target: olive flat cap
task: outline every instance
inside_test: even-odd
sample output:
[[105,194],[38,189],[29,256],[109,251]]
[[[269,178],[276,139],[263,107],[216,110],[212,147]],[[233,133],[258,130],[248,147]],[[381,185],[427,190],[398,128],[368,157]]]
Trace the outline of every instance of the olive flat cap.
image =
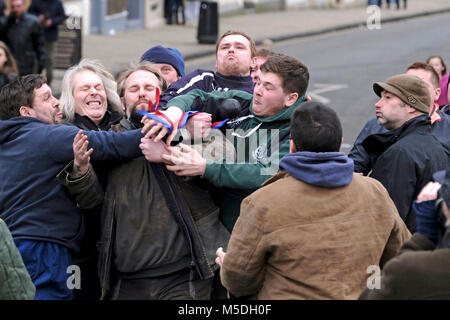
[[396,75],[389,78],[384,82],[375,82],[373,85],[373,91],[381,98],[381,92],[384,90],[393,94],[401,100],[415,109],[424,113],[428,114],[430,109],[431,99],[427,83],[418,77],[416,76],[404,74]]

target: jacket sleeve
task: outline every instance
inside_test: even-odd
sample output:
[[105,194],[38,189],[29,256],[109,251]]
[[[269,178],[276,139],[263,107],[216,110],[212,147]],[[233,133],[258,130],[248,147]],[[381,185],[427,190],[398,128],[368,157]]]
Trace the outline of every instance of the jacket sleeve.
[[67,17],[65,13],[64,8],[61,2],[59,0],[58,3],[54,13],[51,18],[52,22],[52,26],[61,24]]
[[9,230],[4,221],[0,219],[0,300],[32,300],[35,296],[35,287],[24,264],[19,251],[16,246]]
[[211,71],[197,69],[185,76],[172,83],[161,95],[160,100],[160,107],[169,106],[167,103],[173,98],[178,96],[183,95],[193,90],[198,89],[204,91],[212,91],[213,89],[212,85],[214,77],[214,73]]
[[[139,147],[140,140],[143,136],[140,129],[123,132],[103,131],[83,131],[88,137],[89,144],[88,149],[93,147],[94,151],[91,156],[91,162],[115,160],[119,161],[126,160],[130,160],[143,155]],[[44,128],[48,130],[46,134],[48,143],[46,145],[49,156],[56,162],[66,164],[73,160],[73,141],[75,136],[80,129],[74,126],[62,125],[49,125]]]
[[44,29],[42,25],[37,20],[33,25],[33,47],[37,57],[38,63],[38,73],[41,73],[45,66],[46,55],[45,46]]
[[288,141],[283,142],[278,151],[272,153],[267,164],[264,164],[260,162],[252,163],[228,163],[224,160],[220,161],[213,161],[207,160],[206,170],[202,177],[206,179],[211,183],[217,187],[224,187],[248,190],[255,190],[261,187],[262,183],[279,171],[279,164],[282,157],[289,153],[289,139]]
[[390,212],[393,220],[393,226],[382,255],[380,262],[380,267],[383,268],[386,263],[397,254],[402,246],[406,242],[411,238],[411,234],[406,226],[404,222],[400,217],[394,203],[390,198],[388,193],[385,190],[385,197],[387,200],[388,206],[385,211]]
[[372,168],[371,167],[370,157],[363,147],[362,142],[370,135],[379,133],[387,131],[382,126],[377,123],[376,117],[368,121],[363,128],[356,139],[352,148],[348,156],[350,158],[354,161],[354,171],[362,173],[366,176]]
[[376,165],[372,171],[371,176],[381,182],[388,192],[394,202],[401,217],[405,222],[412,208],[412,204],[415,197],[415,188],[418,182],[417,179],[417,172],[414,161],[410,157],[407,151],[403,149],[394,148],[386,150],[377,160]]
[[250,103],[252,96],[251,94],[239,90],[217,91],[207,92],[196,89],[172,99],[168,102],[167,107],[174,106],[183,110],[183,112],[192,111],[197,111],[209,113],[212,115],[213,121],[219,120],[223,120],[225,119],[221,116],[220,107],[221,102],[226,99],[235,98],[240,101],[241,106],[241,110]]
[[264,218],[263,214],[266,209],[260,207],[252,201],[248,196],[242,203],[239,217],[234,227],[220,273],[222,284],[234,295],[238,297],[257,294],[263,284],[265,272],[266,250],[264,243]]
[[80,177],[76,178],[73,177],[73,160],[56,176],[62,185],[66,187],[69,192],[82,210],[90,210],[98,207],[103,203],[104,191],[91,165],[85,174]]

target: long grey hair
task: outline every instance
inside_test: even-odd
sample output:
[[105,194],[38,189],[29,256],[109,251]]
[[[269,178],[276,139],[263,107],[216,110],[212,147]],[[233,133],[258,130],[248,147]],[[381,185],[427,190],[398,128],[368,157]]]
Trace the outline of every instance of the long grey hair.
[[77,64],[68,69],[65,74],[62,81],[62,89],[60,101],[60,108],[65,118],[69,121],[73,121],[75,113],[75,100],[73,94],[74,85],[73,81],[76,74],[82,71],[91,71],[98,75],[102,81],[106,93],[108,109],[112,111],[116,111],[123,114],[120,97],[117,93],[117,85],[113,77],[105,68],[102,64],[97,61],[88,59],[83,59]]

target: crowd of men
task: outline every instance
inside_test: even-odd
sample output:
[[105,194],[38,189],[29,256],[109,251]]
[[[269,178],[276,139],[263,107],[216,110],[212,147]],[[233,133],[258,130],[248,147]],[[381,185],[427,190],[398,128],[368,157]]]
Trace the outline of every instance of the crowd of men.
[[[375,116],[361,132],[349,157],[341,151],[342,127],[335,110],[306,97],[310,76],[308,67],[296,58],[266,50],[257,51],[252,38],[240,31],[226,31],[216,43],[216,70],[194,70],[186,75],[180,51],[156,45],[141,55],[141,62],[114,78],[100,63],[87,59],[68,69],[62,81],[61,99],[54,98],[45,78],[37,74],[23,75],[0,90],[0,212],[2,236],[11,249],[20,251],[3,259],[17,270],[8,291],[0,284],[2,297],[46,299],[151,299],[222,300],[232,297],[240,299],[329,299],[450,298],[450,212],[449,107],[437,105],[439,81],[433,68],[425,63],[413,63],[405,73],[374,83],[373,92],[381,98],[375,105]],[[369,286],[367,269],[373,267],[381,269],[381,285]],[[68,270],[75,270],[74,283],[70,282]]]

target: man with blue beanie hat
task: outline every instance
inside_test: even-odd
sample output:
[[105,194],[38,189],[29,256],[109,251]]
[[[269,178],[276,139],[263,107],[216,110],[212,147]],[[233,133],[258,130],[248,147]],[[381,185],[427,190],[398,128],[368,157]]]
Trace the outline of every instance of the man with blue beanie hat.
[[180,78],[185,76],[185,67],[183,58],[181,54],[177,49],[171,48],[166,48],[162,46],[158,45],[151,48],[144,53],[141,58],[141,62],[144,61],[148,61],[156,64],[157,67],[169,85],[174,82]]

